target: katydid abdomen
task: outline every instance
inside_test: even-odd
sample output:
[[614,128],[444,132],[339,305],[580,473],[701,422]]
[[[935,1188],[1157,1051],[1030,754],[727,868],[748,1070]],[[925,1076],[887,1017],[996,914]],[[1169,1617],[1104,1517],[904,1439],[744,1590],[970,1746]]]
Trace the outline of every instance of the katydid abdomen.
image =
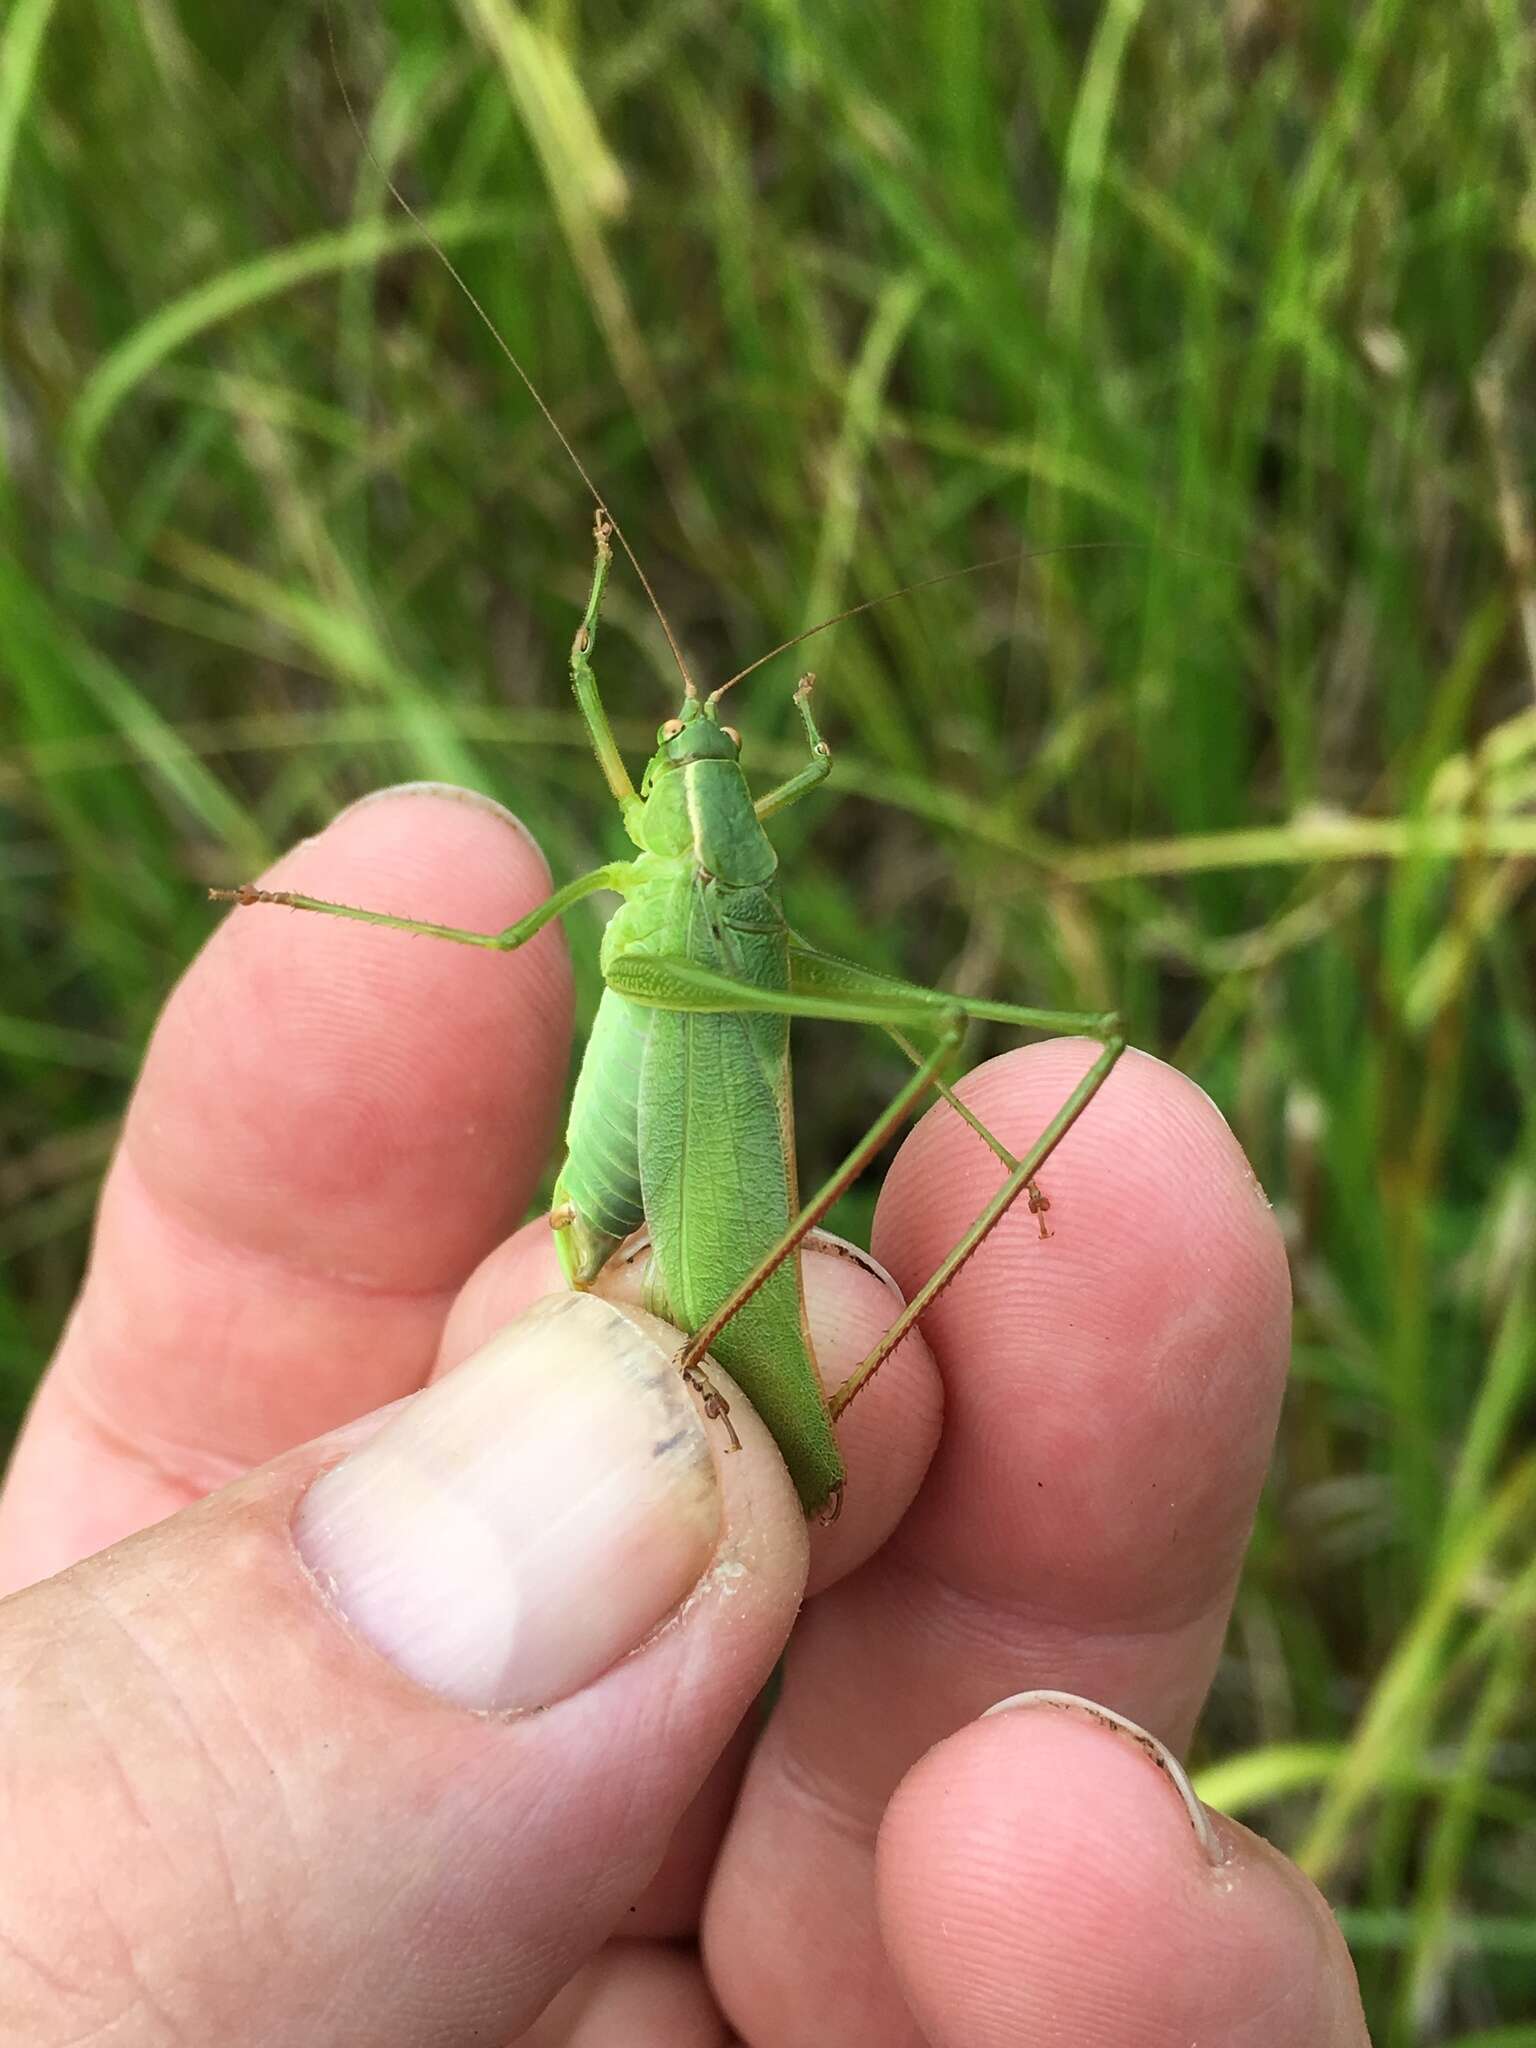
[[[658,1010],[652,1028],[639,1124],[644,1200],[653,1246],[652,1307],[686,1331],[697,1331],[738,1289],[782,1236],[799,1210],[789,1064],[789,1019],[781,1015],[714,1015]],[[807,1510],[823,1510],[845,1476],[811,1349],[798,1255],[785,1259],[716,1336],[711,1354],[736,1378],[773,1433]],[[686,958],[777,992],[788,992],[788,939],[772,888],[734,889],[701,883],[690,916]]]

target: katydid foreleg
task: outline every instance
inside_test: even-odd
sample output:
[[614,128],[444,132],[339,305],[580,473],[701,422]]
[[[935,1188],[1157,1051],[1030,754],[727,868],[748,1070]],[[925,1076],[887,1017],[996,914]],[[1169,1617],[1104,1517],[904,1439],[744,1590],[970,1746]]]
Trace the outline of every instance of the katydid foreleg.
[[754,809],[757,819],[761,822],[798,800],[825,780],[831,769],[831,750],[820,734],[811,711],[809,699],[815,683],[815,673],[807,672],[800,679],[794,692],[793,699],[806,731],[811,757],[810,764],[755,801]]
[[594,567],[586,609],[572,641],[569,669],[577,702],[602,773],[620,808],[628,835],[638,844],[643,844],[637,825],[644,803],[635,789],[612,732],[591,664],[599,615],[612,557],[611,538],[615,526],[601,505],[594,514]]

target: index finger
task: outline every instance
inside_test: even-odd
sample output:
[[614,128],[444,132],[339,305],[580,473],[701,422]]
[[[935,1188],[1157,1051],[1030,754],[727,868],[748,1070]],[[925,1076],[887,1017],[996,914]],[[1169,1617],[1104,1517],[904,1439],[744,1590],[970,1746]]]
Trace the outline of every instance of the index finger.
[[[906,2010],[885,1964],[874,1910],[873,1845],[888,1799],[928,1747],[1008,1694],[1043,1686],[1099,1699],[1179,1746],[1187,1736],[1210,1679],[1271,1443],[1288,1349],[1288,1279],[1279,1233],[1232,1134],[1203,1094],[1170,1067],[1128,1053],[1042,1172],[1052,1239],[1020,1202],[922,1320],[945,1381],[945,1429],[921,1494],[893,1538],[863,1571],[811,1604],[791,1653],[782,1696],[758,1749],[714,1883],[706,1932],[712,1971],[744,2033],[782,2041],[906,2042]],[[877,1218],[875,1247],[909,1294],[931,1273],[998,1185],[998,1162],[948,1108],[937,1109],[908,1140],[889,1174]],[[1096,1048],[1059,1040],[993,1060],[961,1086],[967,1103],[1012,1152],[1023,1153],[1080,1079]],[[749,1900],[775,1897],[778,1938],[798,1959],[792,1983],[778,1977]]]
[[[154,1034],[103,1196],[86,1288],[18,1446],[0,1515],[0,1585],[27,1583],[171,1511],[254,1464],[419,1386],[428,1375],[446,1308],[463,1277],[525,1210],[548,1152],[569,1047],[570,983],[563,942],[551,928],[511,955],[261,905],[227,916],[171,996]],[[549,874],[533,842],[501,807],[462,792],[421,788],[365,800],[277,864],[275,886],[473,929],[500,931],[548,893]]]

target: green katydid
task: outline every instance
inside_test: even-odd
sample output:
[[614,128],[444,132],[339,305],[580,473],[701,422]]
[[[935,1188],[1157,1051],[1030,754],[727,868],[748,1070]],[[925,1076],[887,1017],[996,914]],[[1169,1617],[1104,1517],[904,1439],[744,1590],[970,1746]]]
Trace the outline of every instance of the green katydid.
[[[598,890],[623,898],[606,930],[600,959],[605,988],[576,1083],[551,1216],[564,1273],[575,1288],[591,1287],[621,1244],[644,1224],[651,1236],[647,1305],[690,1335],[678,1363],[730,1429],[727,1407],[701,1369],[708,1352],[738,1381],[775,1436],[807,1512],[835,1514],[845,1475],[832,1424],[1020,1195],[1043,1207],[1035,1175],[1104,1081],[1124,1046],[1118,1017],[1047,1011],[962,998],[884,976],[822,953],[795,936],[782,915],[775,853],[763,822],[823,782],[832,762],[811,710],[811,675],[794,692],[810,751],[806,767],[754,800],[740,764],[741,737],[718,717],[722,688],[702,697],[688,678],[678,714],[665,723],[637,792],[615,742],[591,663],[611,554],[612,519],[599,508],[592,592],[572,646],[571,673],[582,718],[637,855],[578,876],[505,931],[484,934],[254,886],[211,893],[242,904],[273,903],[508,952]],[[1006,1174],[994,1197],[866,1357],[830,1396],[823,1389],[808,1331],[797,1246],[930,1087],[938,1088],[1001,1158]],[[798,1203],[788,1035],[795,1016],[883,1026],[916,1064],[912,1078],[808,1205]],[[1102,1051],[1028,1153],[1016,1159],[951,1094],[942,1077],[970,1017],[1100,1038]],[[909,1031],[934,1037],[926,1055],[909,1045]]]
[[[784,919],[767,821],[825,780],[832,762],[811,710],[811,675],[794,692],[810,755],[802,770],[754,799],[740,763],[741,737],[718,716],[721,697],[768,656],[701,696],[635,553],[530,377],[449,258],[432,243],[541,411],[596,503],[594,577],[569,660],[577,704],[636,855],[575,878],[502,933],[480,933],[251,886],[211,894],[243,904],[270,902],[510,953],[586,896],[612,890],[623,900],[606,928],[600,959],[605,988],[577,1079],[551,1215],[564,1274],[575,1288],[591,1287],[622,1242],[645,1225],[651,1238],[646,1304],[689,1335],[677,1362],[736,1441],[726,1405],[702,1370],[707,1353],[736,1379],[773,1434],[808,1513],[836,1514],[845,1472],[832,1425],[1021,1194],[1043,1210],[1036,1174],[1106,1079],[1125,1044],[1118,1016],[1048,1011],[962,998],[875,973],[820,952],[794,934]],[[930,1088],[938,1090],[998,1156],[1005,1174],[994,1196],[871,1351],[832,1394],[823,1391],[807,1324],[797,1247]],[[797,1016],[883,1027],[916,1067],[905,1086],[808,1205],[798,1201],[788,1027]],[[1102,1050],[1028,1153],[1016,1159],[949,1090],[944,1080],[969,1018],[1100,1039]],[[623,763],[591,664],[616,536],[661,622],[685,684],[678,714],[662,725],[638,791]],[[919,1052],[908,1033],[932,1041]]]

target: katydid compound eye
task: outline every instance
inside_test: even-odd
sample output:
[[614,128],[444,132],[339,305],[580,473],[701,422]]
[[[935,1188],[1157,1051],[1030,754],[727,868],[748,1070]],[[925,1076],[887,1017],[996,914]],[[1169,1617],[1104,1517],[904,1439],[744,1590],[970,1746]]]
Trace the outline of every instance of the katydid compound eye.
[[659,729],[658,739],[663,742],[667,741],[679,735],[683,730],[683,724],[680,719],[674,718],[665,722]]
[[721,728],[725,734],[739,750],[742,744],[741,736],[738,730],[731,726],[727,725]]

